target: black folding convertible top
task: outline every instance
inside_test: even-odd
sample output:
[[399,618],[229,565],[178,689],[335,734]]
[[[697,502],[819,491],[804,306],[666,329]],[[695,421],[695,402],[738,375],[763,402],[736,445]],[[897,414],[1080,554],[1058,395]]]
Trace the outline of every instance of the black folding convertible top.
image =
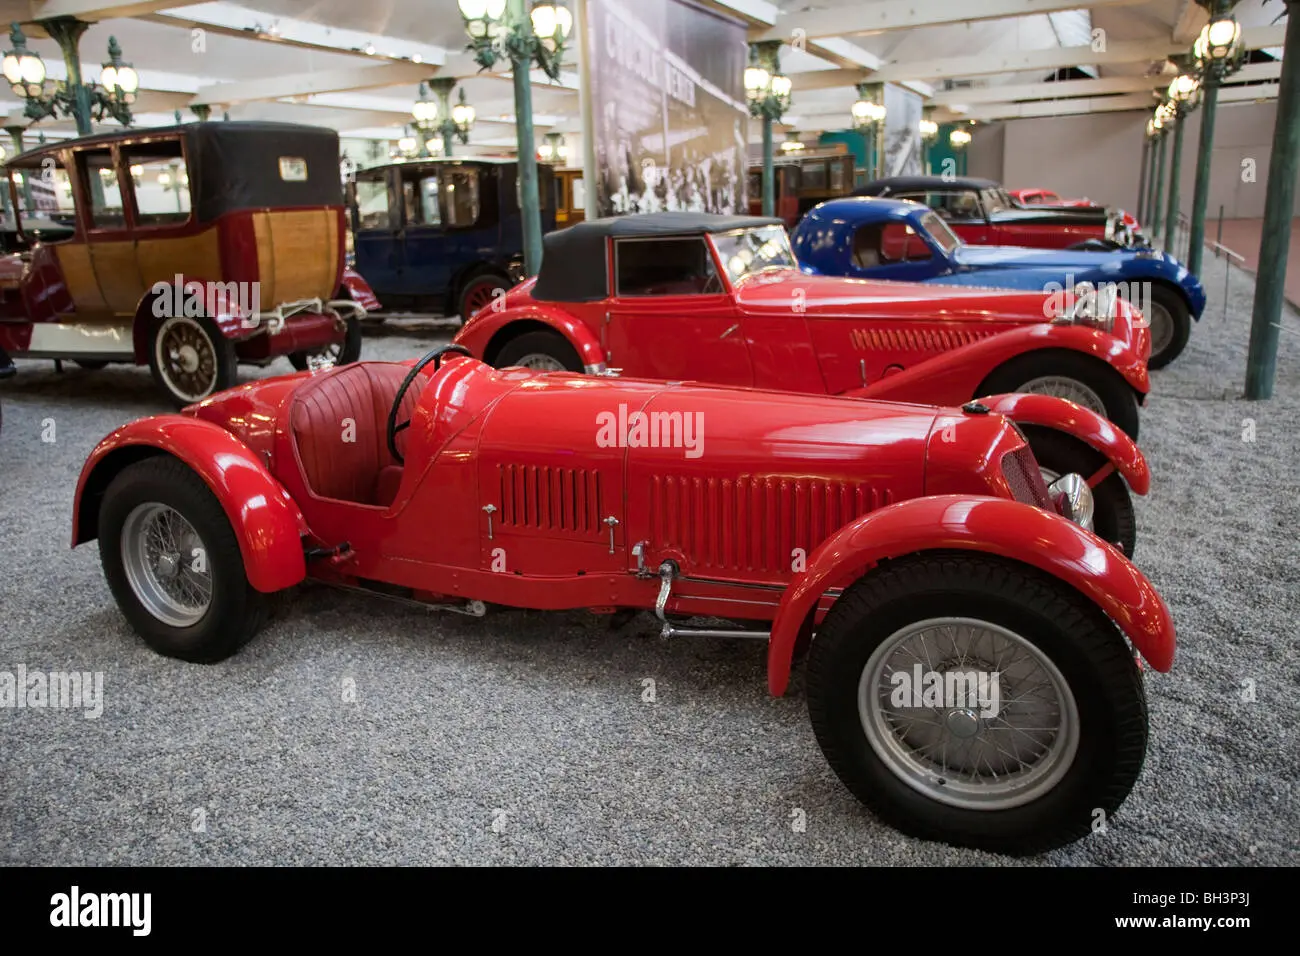
[[608,238],[691,236],[720,233],[769,225],[782,225],[782,220],[776,218],[684,212],[660,212],[609,217],[585,221],[568,228],[550,233],[543,238],[543,260],[532,296],[536,300],[570,302],[595,301],[608,297],[606,251]]
[[945,192],[953,192],[971,189],[976,190],[1000,188],[1000,184],[988,179],[969,177],[947,178],[939,176],[899,176],[875,180],[854,190],[853,196],[885,196],[900,192],[928,191]]

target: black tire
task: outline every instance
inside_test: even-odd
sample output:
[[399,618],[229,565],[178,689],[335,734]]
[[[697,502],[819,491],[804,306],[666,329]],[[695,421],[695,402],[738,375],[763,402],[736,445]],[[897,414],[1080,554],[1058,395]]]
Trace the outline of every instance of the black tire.
[[1031,391],[1022,386],[1042,377],[1055,377],[1073,380],[1093,392],[1104,409],[1104,416],[1134,440],[1139,436],[1139,411],[1136,393],[1120,374],[1100,360],[1084,354],[1064,350],[1048,349],[1025,354],[1012,359],[995,369],[971,398],[1002,393]]
[[496,295],[496,290],[509,290],[513,284],[507,276],[495,272],[483,271],[471,275],[462,281],[456,300],[458,313],[462,326],[476,312],[490,304]]
[[[112,593],[128,622],[152,649],[162,655],[196,663],[213,663],[231,656],[254,636],[265,618],[269,599],[248,584],[238,540],[218,500],[198,475],[180,461],[164,454],[131,465],[113,479],[105,492],[98,523],[101,563]],[[142,602],[129,581],[122,551],[122,531],[129,515],[138,506],[154,502],[172,508],[188,521],[200,538],[210,574],[211,596],[206,612],[198,621],[186,627],[173,626],[153,614]]]
[[[205,316],[162,316],[154,319],[150,327],[149,342],[149,365],[155,382],[176,406],[183,407],[237,384],[238,362],[234,343],[222,335],[213,320]],[[201,366],[211,383],[201,395],[183,391],[169,362],[165,368],[160,362],[160,346],[159,337],[173,320],[192,329],[201,336],[209,352]]]
[[[847,787],[883,821],[915,837],[1012,855],[1041,853],[1080,839],[1099,823],[1108,823],[1133,787],[1143,764],[1148,734],[1147,710],[1141,676],[1124,637],[1098,608],[1062,582],[1017,563],[972,552],[936,552],[891,562],[854,583],[834,605],[812,642],[807,669],[807,693],[812,727],[828,762]],[[907,625],[942,617],[970,618],[1008,629],[1024,638],[1057,669],[1077,706],[1078,745],[1054,786],[1020,805],[989,810],[955,806],[908,785],[878,754],[868,738],[858,704],[859,683],[874,650]]]
[[1122,244],[1113,240],[1092,238],[1072,245],[1067,247],[1067,251],[1113,251],[1125,248]]
[[312,357],[328,358],[334,367],[353,363],[359,360],[362,348],[362,329],[361,322],[356,316],[346,319],[346,330],[343,342],[310,352],[304,351],[289,353],[288,358],[292,366],[299,371],[307,371]]
[[73,360],[78,367],[88,371],[98,371],[104,369],[110,363],[102,360]]
[[[1073,436],[1048,427],[1023,424],[1022,429],[1039,464],[1059,476],[1075,472],[1087,480],[1109,462],[1105,456]],[[1114,472],[1092,489],[1094,504],[1094,532],[1101,538],[1121,549],[1128,558],[1133,558],[1136,541],[1136,523],[1131,493],[1122,475]]]
[[582,361],[575,349],[563,336],[556,332],[539,330],[523,334],[507,342],[498,354],[493,366],[500,368],[513,366],[529,356],[546,356],[559,363],[566,371],[581,372],[585,370]]
[[1182,353],[1189,339],[1192,321],[1188,305],[1179,293],[1165,286],[1153,285],[1151,289],[1152,311],[1158,308],[1164,311],[1172,325],[1172,336],[1160,351],[1155,350],[1155,322],[1160,321],[1157,316],[1146,316],[1152,335],[1152,353],[1148,360],[1148,369],[1157,369],[1165,367]]

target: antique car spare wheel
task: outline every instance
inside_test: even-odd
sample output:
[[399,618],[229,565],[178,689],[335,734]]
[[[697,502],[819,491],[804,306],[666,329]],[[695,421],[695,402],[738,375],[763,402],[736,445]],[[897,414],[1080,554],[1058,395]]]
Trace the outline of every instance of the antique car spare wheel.
[[194,403],[217,391],[231,387],[236,383],[237,365],[234,344],[223,336],[208,317],[171,316],[160,319],[155,326],[150,353],[150,365],[156,381],[179,406]]

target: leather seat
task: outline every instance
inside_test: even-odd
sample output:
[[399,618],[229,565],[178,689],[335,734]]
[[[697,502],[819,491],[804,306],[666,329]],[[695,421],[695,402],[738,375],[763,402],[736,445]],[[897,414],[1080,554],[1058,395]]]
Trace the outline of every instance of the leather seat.
[[[319,497],[387,507],[393,501],[400,483],[401,468],[388,451],[386,441],[387,419],[397,392],[410,367],[379,362],[352,364],[314,378],[299,389],[290,412],[291,428],[308,487]],[[397,418],[399,423],[411,417],[428,378],[421,374],[407,391]],[[397,437],[399,451],[405,452],[406,430]]]

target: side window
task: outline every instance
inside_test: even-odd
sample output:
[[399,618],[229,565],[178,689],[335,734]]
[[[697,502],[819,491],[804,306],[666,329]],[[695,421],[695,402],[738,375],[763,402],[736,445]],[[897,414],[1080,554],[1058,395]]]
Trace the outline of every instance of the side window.
[[701,237],[675,239],[630,239],[615,241],[617,296],[669,295],[689,295],[723,291],[705,240]]
[[137,226],[145,227],[184,223],[190,218],[191,204],[190,184],[180,142],[173,140],[123,148],[123,162],[129,170],[135,205]]
[[932,254],[925,241],[918,236],[909,224],[901,222],[890,222],[880,227],[879,246],[879,256],[881,263],[888,264],[912,261],[923,261],[931,258]]
[[575,211],[583,211],[585,208],[585,185],[584,180],[580,175],[571,179],[571,204],[570,208]]
[[419,190],[421,209],[421,223],[427,225],[441,225],[442,221],[439,203],[439,178],[436,173],[420,180]]
[[853,264],[859,268],[868,269],[881,264],[880,254],[882,223],[869,223],[858,228],[854,235],[852,254]]
[[[71,218],[75,213],[72,181],[65,168],[52,157],[46,157],[40,167],[15,170],[13,174],[14,182],[24,214],[30,217],[45,218],[57,216]],[[26,201],[30,194],[30,209]]]
[[358,178],[355,184],[355,199],[358,215],[359,228],[364,230],[392,228],[389,206],[389,194],[386,177]]
[[444,223],[450,227],[471,227],[478,221],[480,208],[478,169],[471,167],[451,168],[441,169],[441,185],[440,196]]
[[123,201],[116,170],[113,165],[111,151],[107,149],[81,151],[76,158],[85,193],[90,199],[90,212],[91,228],[98,229],[124,228],[126,224]]
[[957,221],[979,219],[982,215],[978,194],[972,190],[964,190],[950,194],[946,197],[949,214],[948,218]]

